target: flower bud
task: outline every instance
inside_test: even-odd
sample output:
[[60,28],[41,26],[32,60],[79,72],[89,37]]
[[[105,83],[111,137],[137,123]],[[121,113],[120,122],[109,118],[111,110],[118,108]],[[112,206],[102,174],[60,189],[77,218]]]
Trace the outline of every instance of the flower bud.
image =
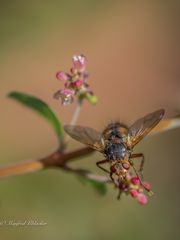
[[73,67],[70,69],[70,73],[66,73],[62,71],[57,72],[56,77],[59,80],[64,82],[64,86],[65,88],[64,90],[60,90],[54,94],[54,98],[57,99],[61,99],[63,105],[66,105],[73,102],[73,101],[76,97],[79,102],[85,99],[87,99],[91,104],[95,105],[97,102],[97,98],[89,88],[89,84],[86,81],[88,76],[88,72],[86,72],[86,60],[85,56],[81,54],[82,55],[74,55],[72,59],[73,63]]
[[84,82],[81,80],[77,80],[73,83],[75,87],[80,88],[83,84]]
[[57,71],[56,77],[57,79],[63,81],[67,81],[69,78],[68,74],[64,73],[66,72],[60,71],[58,73]]
[[137,190],[132,189],[131,188],[130,193],[133,198],[135,198],[139,195],[138,194]]
[[140,184],[140,181],[138,177],[132,177],[131,182],[133,183],[131,184],[138,185]]
[[143,189],[142,188],[138,188],[138,193],[143,193]]
[[81,72],[85,70],[86,66],[86,60],[85,56],[81,54],[82,55],[74,55],[72,59],[75,70],[76,68],[78,71],[82,71]]
[[147,182],[143,182],[143,185],[146,190],[149,191],[151,190],[151,185]]
[[61,89],[61,94],[66,96],[71,95],[75,94],[74,93],[74,90],[73,90],[66,88],[62,90]]
[[62,104],[65,105],[71,104],[73,101],[73,99],[74,91],[70,89],[65,88],[65,89],[57,91],[54,95],[54,98],[59,99],[61,99]]
[[89,102],[94,105],[96,104],[98,100],[97,96],[89,94],[87,94],[86,97]]
[[148,200],[147,196],[145,194],[141,193],[139,193],[137,197],[138,202],[143,205],[147,204]]

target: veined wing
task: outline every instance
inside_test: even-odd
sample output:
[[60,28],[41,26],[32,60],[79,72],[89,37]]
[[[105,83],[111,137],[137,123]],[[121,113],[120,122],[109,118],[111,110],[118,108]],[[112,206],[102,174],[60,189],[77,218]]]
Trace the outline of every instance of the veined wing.
[[128,135],[129,143],[130,146],[133,147],[147,135],[160,121],[163,117],[165,112],[164,109],[160,109],[141,118],[136,121],[129,129]]
[[65,132],[71,136],[71,137],[80,142],[87,145],[92,148],[98,151],[103,152],[104,148],[104,147],[101,141],[102,135],[102,134],[97,131],[93,129],[92,128],[75,125],[66,125],[65,127],[64,125]]

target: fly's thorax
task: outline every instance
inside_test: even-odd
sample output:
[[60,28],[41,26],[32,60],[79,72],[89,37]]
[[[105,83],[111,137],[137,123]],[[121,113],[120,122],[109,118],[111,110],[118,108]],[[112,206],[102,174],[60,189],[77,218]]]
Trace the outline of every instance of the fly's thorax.
[[128,133],[128,128],[127,126],[123,124],[118,122],[114,122],[114,123],[109,124],[105,129],[102,134],[103,144],[104,148],[104,152],[108,160],[116,160],[125,159],[126,155],[128,154],[127,145],[126,145]]
[[125,143],[127,141],[128,133],[128,127],[126,125],[119,122],[116,122],[109,124],[104,130],[102,134],[102,135],[105,140],[112,141],[117,141],[121,142],[120,141]]
[[105,148],[104,152],[108,160],[121,160],[125,159],[128,154],[128,151],[125,145],[125,144],[120,141],[118,142],[117,138],[116,141],[106,141]]

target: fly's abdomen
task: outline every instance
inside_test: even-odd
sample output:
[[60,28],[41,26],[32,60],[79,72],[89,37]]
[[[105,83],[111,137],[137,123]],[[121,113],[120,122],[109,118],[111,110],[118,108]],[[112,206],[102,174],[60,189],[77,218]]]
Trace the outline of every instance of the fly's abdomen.
[[121,143],[108,143],[106,147],[105,152],[106,155],[108,160],[119,160],[124,159],[126,153],[126,149],[124,145]]

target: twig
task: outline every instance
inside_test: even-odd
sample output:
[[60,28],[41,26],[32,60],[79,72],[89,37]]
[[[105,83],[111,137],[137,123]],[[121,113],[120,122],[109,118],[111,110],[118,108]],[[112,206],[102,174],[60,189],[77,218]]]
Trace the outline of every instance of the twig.
[[63,169],[71,173],[78,175],[87,179],[92,180],[103,183],[109,183],[111,182],[112,184],[112,179],[111,181],[110,177],[103,176],[101,175],[96,175],[89,171],[82,169],[75,169],[68,166],[65,166]]
[[85,148],[84,148],[67,153],[62,153],[59,151],[57,151],[50,155],[44,158],[35,160],[27,161],[13,165],[5,167],[0,169],[0,177],[5,177],[17,175],[26,174],[26,173],[38,171],[44,169],[56,167],[60,167],[65,169],[65,167],[69,161],[72,161],[80,157],[85,156],[93,152],[93,149],[87,147]]
[[76,159],[80,157],[84,156],[93,152],[94,151],[90,148],[84,148],[64,154],[59,151],[57,151],[50,155],[44,158],[37,160],[28,161],[20,163],[7,167],[0,169],[0,178],[7,177],[24,174],[32,172],[39,171],[43,169],[53,168],[57,167],[62,169],[63,170],[83,177],[87,179],[96,181],[104,183],[111,182],[110,178],[108,177],[93,174],[93,173],[84,169],[74,169],[69,166],[68,167],[68,162]]
[[20,163],[19,163],[15,165],[8,166],[0,169],[0,178],[8,177],[10,176],[19,175],[32,172],[39,171],[43,169],[44,167],[42,162],[38,160],[31,160],[33,161],[28,161]]

